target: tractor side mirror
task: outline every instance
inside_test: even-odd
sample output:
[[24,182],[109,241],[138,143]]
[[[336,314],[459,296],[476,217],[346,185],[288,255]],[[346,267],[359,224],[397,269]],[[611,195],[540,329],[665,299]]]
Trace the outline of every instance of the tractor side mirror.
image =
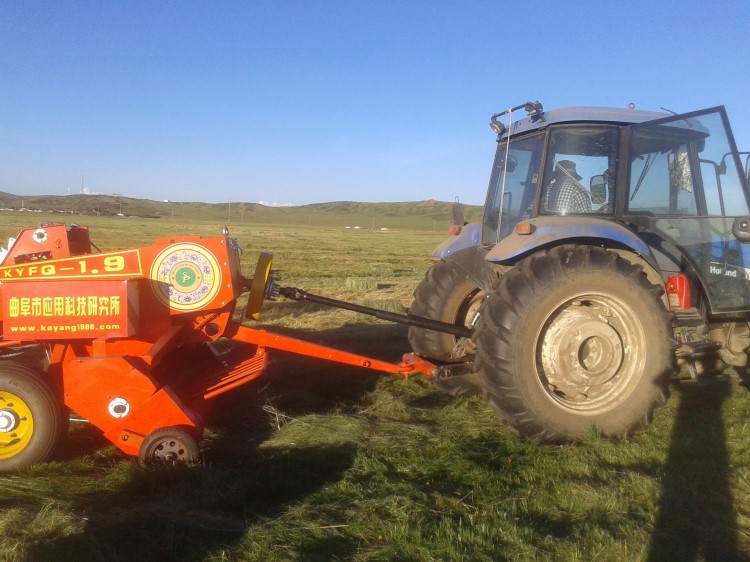
[[734,219],[732,229],[733,233],[737,239],[742,243],[750,242],[750,217],[738,217]]
[[605,203],[607,199],[607,194],[606,183],[603,175],[596,175],[591,177],[590,184],[590,188],[592,203],[601,205]]

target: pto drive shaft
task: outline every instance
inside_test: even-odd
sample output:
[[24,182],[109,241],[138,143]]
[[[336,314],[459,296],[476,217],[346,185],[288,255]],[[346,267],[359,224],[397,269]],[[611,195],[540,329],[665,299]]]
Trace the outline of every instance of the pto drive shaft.
[[338,300],[311,294],[298,288],[288,287],[277,287],[278,294],[295,301],[307,301],[352,311],[373,316],[383,320],[389,321],[450,334],[460,337],[470,338],[472,333],[470,328],[426,318],[412,315],[399,314]]

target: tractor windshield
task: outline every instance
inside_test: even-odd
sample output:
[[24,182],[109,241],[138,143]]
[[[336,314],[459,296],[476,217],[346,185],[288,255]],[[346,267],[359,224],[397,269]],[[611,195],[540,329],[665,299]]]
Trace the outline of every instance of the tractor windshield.
[[633,217],[632,222],[645,225],[663,240],[660,249],[672,257],[675,263],[689,262],[696,273],[714,312],[750,311],[750,246],[739,242],[732,232],[733,218],[750,215],[741,166],[723,108],[716,108],[632,126],[630,147],[629,178],[624,214]]
[[511,140],[509,145],[505,142],[499,143],[490,180],[482,228],[482,246],[492,246],[510,234],[518,222],[523,218],[526,211],[532,207],[540,174],[544,137],[543,133]]

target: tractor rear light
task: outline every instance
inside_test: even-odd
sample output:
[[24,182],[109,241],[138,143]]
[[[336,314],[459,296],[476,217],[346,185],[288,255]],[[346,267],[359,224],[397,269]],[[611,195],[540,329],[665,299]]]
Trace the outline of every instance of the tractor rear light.
[[451,235],[458,235],[460,234],[462,230],[462,226],[460,225],[454,225],[450,227],[449,231]]
[[533,233],[535,229],[531,223],[525,222],[521,222],[515,225],[515,230],[516,234],[523,235],[529,235]]
[[690,290],[687,276],[684,274],[678,274],[676,275],[670,275],[667,280],[666,286],[666,290],[671,308],[679,308],[686,309],[691,307],[691,301]]

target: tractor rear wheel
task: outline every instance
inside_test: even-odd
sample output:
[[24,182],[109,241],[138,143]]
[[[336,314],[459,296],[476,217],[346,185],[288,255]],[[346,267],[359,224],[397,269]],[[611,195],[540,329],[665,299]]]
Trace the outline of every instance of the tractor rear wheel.
[[0,471],[7,471],[23,469],[49,458],[58,444],[63,428],[63,420],[61,406],[44,374],[24,364],[13,361],[1,361],[0,366]]
[[[414,301],[409,311],[410,314],[461,326],[472,327],[476,321],[480,306],[487,294],[468,275],[466,271],[450,260],[441,260],[432,266],[414,292]],[[449,362],[473,361],[475,349],[470,339],[432,330],[411,326],[408,333],[409,342],[414,353],[433,360]],[[454,396],[473,395],[481,392],[481,384],[475,373],[440,379],[430,378],[434,385],[440,391]]]
[[646,428],[652,420],[654,410],[665,403],[668,395],[667,385],[673,370],[674,352],[670,316],[661,302],[662,288],[649,282],[641,269],[602,247],[564,246],[536,254],[524,260],[505,276],[482,307],[475,338],[478,350],[477,369],[485,386],[490,404],[515,433],[534,440],[558,442],[576,440],[591,430],[605,436],[625,436]]
[[189,463],[198,461],[200,456],[199,445],[192,433],[182,427],[174,426],[167,426],[155,430],[148,434],[141,445],[139,451],[139,461],[144,464],[175,464],[179,462]]

